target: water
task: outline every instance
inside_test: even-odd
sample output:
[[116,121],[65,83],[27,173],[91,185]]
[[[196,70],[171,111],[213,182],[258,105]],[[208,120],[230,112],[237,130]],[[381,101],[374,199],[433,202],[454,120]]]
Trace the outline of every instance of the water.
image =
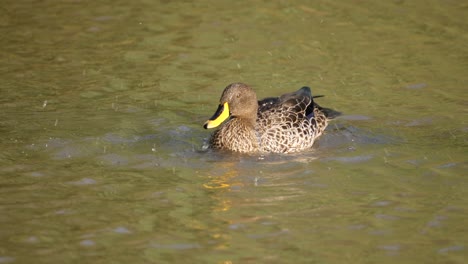
[[[248,2],[240,1],[192,2],[120,1],[92,3],[79,1],[43,2],[10,1],[1,8],[0,129],[1,136],[0,173],[0,263],[400,263],[463,263],[467,261],[467,139],[466,98],[468,62],[468,26],[465,16],[468,6],[462,1],[354,1],[331,3],[327,1]],[[202,123],[215,111],[221,91],[228,83],[242,81],[252,85],[260,98],[282,94],[306,85],[311,86],[314,94],[323,94],[319,104],[344,112],[343,116],[333,122],[312,151],[291,155],[242,155],[201,151],[202,142],[211,132],[202,129]]]

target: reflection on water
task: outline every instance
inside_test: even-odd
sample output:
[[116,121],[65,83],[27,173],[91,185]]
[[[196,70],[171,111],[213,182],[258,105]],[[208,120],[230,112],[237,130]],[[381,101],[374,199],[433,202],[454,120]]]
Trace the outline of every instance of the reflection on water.
[[[330,3],[326,1],[258,2],[178,2],[152,1],[97,3],[77,1],[24,3],[11,1],[0,10],[1,52],[0,81],[0,132],[2,137],[0,159],[0,263],[126,262],[163,263],[362,263],[465,263],[467,258],[467,183],[465,93],[468,76],[466,4],[461,1],[414,1]],[[251,84],[260,98],[277,95],[307,85],[312,87],[314,94],[324,94],[319,103],[344,112],[343,116],[334,120],[312,150],[292,155],[241,155],[202,149],[203,140],[209,136],[201,125],[209,116],[222,88],[236,80]]]

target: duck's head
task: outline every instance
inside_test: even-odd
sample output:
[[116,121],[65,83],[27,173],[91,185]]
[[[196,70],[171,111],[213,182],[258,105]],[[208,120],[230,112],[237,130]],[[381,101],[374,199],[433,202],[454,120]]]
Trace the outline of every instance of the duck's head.
[[258,103],[256,95],[254,91],[247,85],[243,83],[232,83],[225,88],[221,96],[220,101],[219,107],[215,113],[209,120],[205,122],[204,127],[205,129],[217,127],[223,122],[230,117],[237,118],[242,118],[254,123],[256,118],[258,107]]

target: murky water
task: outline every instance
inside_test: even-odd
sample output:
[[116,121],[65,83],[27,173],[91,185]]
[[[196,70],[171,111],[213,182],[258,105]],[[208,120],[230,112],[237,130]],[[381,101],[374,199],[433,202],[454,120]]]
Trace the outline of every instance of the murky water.
[[[468,256],[467,116],[468,50],[467,3],[455,1],[352,1],[332,3],[328,1],[203,1],[194,3],[178,1],[51,1],[45,2],[7,1],[0,10],[1,52],[0,81],[0,149],[0,263],[387,263],[466,263]],[[282,94],[306,85],[326,97],[318,99],[321,105],[342,111],[344,115],[333,122],[312,151],[293,155],[243,155],[200,151],[203,141],[210,133],[201,126],[216,108],[220,93],[228,83],[242,81],[252,85],[260,98]]]

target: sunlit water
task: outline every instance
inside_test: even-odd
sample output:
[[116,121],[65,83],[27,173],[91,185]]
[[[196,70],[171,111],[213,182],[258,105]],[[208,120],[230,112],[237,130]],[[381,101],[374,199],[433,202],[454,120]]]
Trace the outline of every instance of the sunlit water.
[[[215,1],[211,2],[133,1],[92,2],[78,1],[23,2],[11,1],[0,8],[1,53],[0,78],[0,149],[0,263],[387,263],[466,263],[468,256],[467,126],[468,41],[467,4],[463,1],[348,1],[334,4],[327,1]],[[221,91],[227,84],[239,81],[251,84],[261,98],[293,91],[304,85],[311,86],[314,94],[323,94],[319,104],[342,111],[344,115],[334,120],[312,150],[294,155],[242,155],[201,150],[203,143],[211,131],[203,130],[202,124],[216,109]]]

